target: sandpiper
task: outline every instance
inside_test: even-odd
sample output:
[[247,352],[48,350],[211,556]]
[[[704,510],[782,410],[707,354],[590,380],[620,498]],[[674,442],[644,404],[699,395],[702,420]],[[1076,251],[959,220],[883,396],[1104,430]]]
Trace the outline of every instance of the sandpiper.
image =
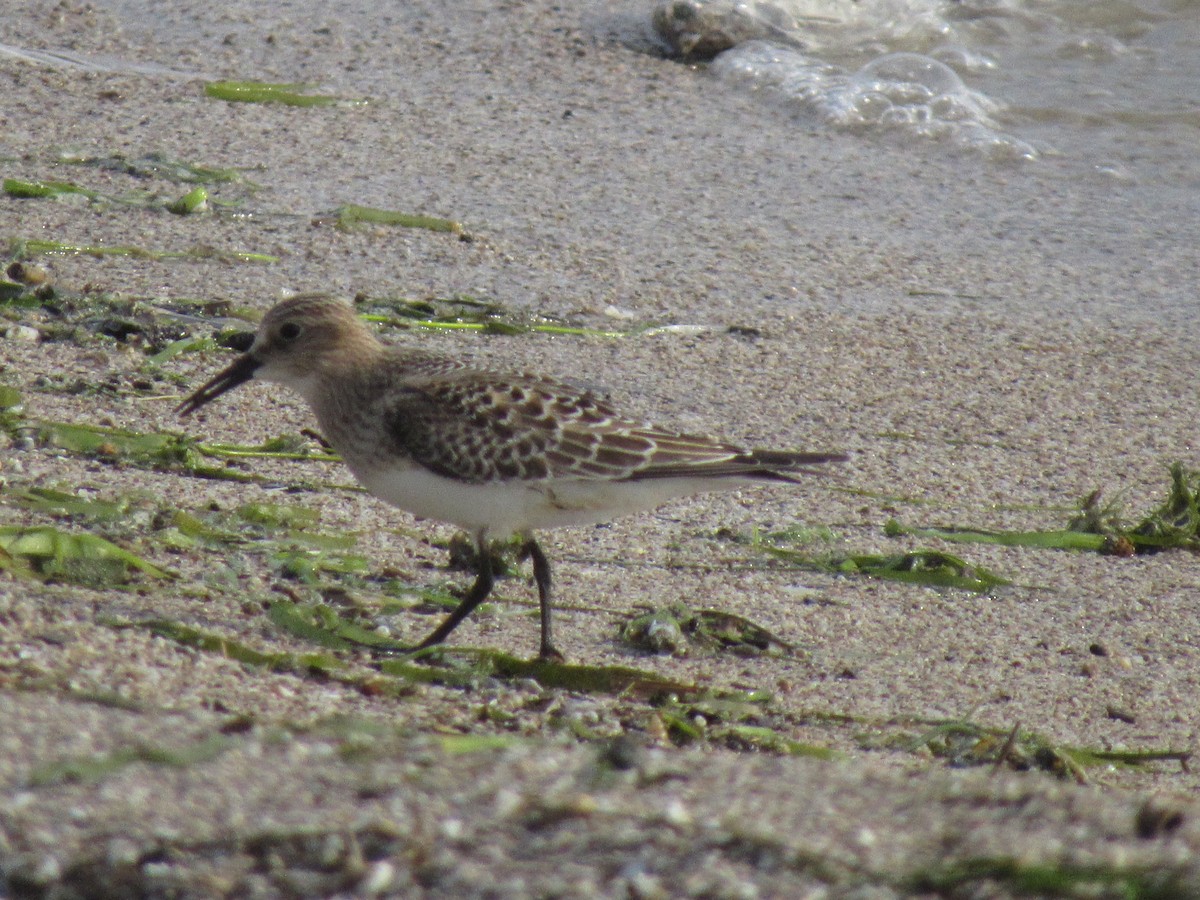
[[325,295],[301,295],[277,304],[265,316],[248,351],[183,401],[176,410],[186,416],[253,377],[283,384],[307,400],[324,434],[360,482],[372,495],[417,516],[455,524],[473,535],[479,566],[474,584],[451,614],[413,650],[439,644],[488,596],[494,584],[488,542],[517,534],[523,539],[521,558],[531,558],[539,599],[541,627],[540,656],[561,659],[551,640],[551,565],[534,537],[534,529],[600,523],[621,515],[653,508],[670,499],[761,482],[796,482],[795,474],[814,474],[813,466],[847,459],[844,454],[749,449],[709,437],[680,433],[625,417],[595,392],[535,373],[506,373],[473,367],[455,359],[381,343],[348,303]]

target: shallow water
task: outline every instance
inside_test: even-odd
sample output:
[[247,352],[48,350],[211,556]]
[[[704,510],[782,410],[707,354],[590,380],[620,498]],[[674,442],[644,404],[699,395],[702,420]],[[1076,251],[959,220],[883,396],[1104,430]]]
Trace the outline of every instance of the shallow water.
[[762,39],[744,41],[715,57],[713,74],[769,93],[813,122],[872,135],[940,141],[1002,163],[1034,162],[1073,178],[1082,175],[1182,188],[1200,184],[1200,105],[1194,95],[1200,80],[1200,4],[1171,0],[968,0],[962,3],[940,0],[779,0],[735,3],[730,0],[689,0],[666,4],[668,15],[719,28],[738,20],[742,36],[754,37],[756,23]]

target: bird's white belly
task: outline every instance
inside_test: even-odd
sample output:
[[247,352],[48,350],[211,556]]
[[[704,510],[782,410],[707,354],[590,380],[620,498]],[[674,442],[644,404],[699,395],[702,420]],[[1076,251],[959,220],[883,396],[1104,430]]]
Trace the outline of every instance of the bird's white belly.
[[469,483],[447,478],[417,466],[355,469],[355,475],[371,494],[414,515],[454,524],[474,533],[484,531],[493,539],[539,528],[595,524],[619,516],[656,507],[671,498],[734,485],[710,479],[667,479],[655,481],[627,482],[576,479]]

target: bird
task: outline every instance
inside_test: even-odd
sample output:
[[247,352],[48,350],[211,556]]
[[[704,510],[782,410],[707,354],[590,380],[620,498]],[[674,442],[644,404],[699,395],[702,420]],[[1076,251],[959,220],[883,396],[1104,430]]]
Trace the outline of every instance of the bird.
[[535,536],[535,530],[602,523],[622,515],[656,508],[671,499],[758,483],[795,483],[824,464],[847,461],[846,453],[751,449],[719,439],[662,428],[623,414],[606,397],[592,389],[533,372],[493,370],[420,349],[382,343],[349,302],[327,294],[301,294],[277,303],[265,314],[248,349],[180,403],[175,412],[186,417],[251,379],[281,384],[307,401],[322,433],[368,493],[415,516],[457,525],[472,537],[477,553],[475,580],[456,607],[412,652],[439,644],[487,598],[494,584],[491,542],[520,536],[519,560],[530,559],[539,599],[541,660],[563,660],[553,642],[551,565]]

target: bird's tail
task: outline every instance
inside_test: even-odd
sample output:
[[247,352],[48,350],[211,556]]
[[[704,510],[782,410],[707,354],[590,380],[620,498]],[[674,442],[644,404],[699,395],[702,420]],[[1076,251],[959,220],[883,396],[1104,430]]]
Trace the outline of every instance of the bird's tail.
[[749,452],[748,456],[756,464],[754,470],[747,473],[753,477],[769,480],[792,482],[796,481],[795,475],[809,475],[824,474],[822,471],[813,467],[835,462],[847,462],[850,455],[843,453],[798,452],[756,449]]

